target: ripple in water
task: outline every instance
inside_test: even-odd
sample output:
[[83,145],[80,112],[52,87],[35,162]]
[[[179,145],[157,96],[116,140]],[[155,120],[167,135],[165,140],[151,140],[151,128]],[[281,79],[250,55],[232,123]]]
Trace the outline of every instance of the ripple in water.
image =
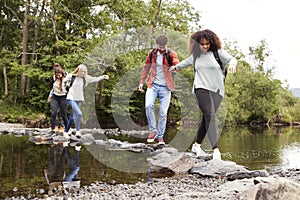
[[298,143],[292,143],[292,144],[284,146],[280,152],[280,157],[282,161],[282,169],[288,169],[292,168],[299,169],[300,167],[300,144]]

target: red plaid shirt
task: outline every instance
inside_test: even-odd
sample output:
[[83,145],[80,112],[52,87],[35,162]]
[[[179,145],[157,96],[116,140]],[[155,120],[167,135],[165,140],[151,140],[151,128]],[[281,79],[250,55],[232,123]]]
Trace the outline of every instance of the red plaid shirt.
[[[145,62],[145,64],[143,68],[139,83],[142,84],[144,84],[145,80],[148,88],[152,88],[152,84],[155,79],[156,73],[156,61],[158,49],[156,49],[152,58],[151,62],[150,63],[150,58],[152,51],[151,49],[149,53],[148,52],[148,56]],[[169,65],[166,56],[167,52],[167,48],[164,52],[163,59],[163,72],[166,83],[169,90],[171,91],[175,88],[175,84],[172,76],[172,72],[169,70],[170,66]],[[179,63],[179,61],[177,55],[174,51],[171,51],[170,54],[170,58],[172,62],[173,66],[174,66]],[[150,74],[149,72],[150,70]]]

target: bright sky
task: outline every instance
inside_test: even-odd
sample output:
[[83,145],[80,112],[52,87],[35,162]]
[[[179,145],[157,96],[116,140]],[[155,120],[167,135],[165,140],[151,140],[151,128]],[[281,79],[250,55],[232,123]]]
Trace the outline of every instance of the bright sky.
[[275,66],[275,78],[282,80],[282,81],[287,80],[290,88],[300,88],[300,31],[298,27],[300,16],[298,0],[188,0],[196,9],[200,11],[201,17],[201,25],[205,28],[211,29],[222,39],[227,38],[230,40],[237,41],[240,48],[245,52],[246,54],[249,46],[257,46],[262,39],[265,39],[272,54],[269,64],[269,67]]

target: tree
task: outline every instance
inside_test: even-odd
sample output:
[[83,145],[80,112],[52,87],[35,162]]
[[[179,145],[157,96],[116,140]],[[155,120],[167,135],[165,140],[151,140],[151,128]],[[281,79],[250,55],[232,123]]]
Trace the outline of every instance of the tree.
[[256,46],[251,46],[249,47],[250,55],[254,56],[253,57],[255,66],[257,71],[261,73],[265,73],[264,68],[265,67],[263,67],[266,60],[271,54],[271,52],[268,47],[268,45],[265,39],[264,39],[260,41],[260,43]]
[[[255,47],[250,47],[254,63],[258,63],[258,67],[254,68],[240,57],[240,59],[237,68],[237,73],[233,75],[229,75],[226,80],[226,90],[227,118],[227,122],[245,123],[249,123],[252,121],[262,122],[263,124],[271,121],[277,115],[282,116],[282,119],[287,119],[287,121],[292,121],[292,115],[288,111],[295,103],[295,97],[292,97],[290,93],[287,89],[282,87],[281,81],[272,78],[272,69],[269,69],[266,74],[262,66],[264,65],[266,59],[272,53],[268,50],[266,41],[261,41],[259,45]],[[239,54],[235,51],[229,50],[231,54],[239,58]]]

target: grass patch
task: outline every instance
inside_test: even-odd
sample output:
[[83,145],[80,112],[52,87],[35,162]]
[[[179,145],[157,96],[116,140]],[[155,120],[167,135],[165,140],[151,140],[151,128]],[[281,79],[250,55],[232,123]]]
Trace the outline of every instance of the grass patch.
[[46,118],[46,115],[44,113],[40,113],[27,106],[21,105],[17,105],[15,106],[7,103],[2,100],[0,100],[0,120],[1,122],[14,123],[21,123],[27,120],[31,120],[44,119]]

